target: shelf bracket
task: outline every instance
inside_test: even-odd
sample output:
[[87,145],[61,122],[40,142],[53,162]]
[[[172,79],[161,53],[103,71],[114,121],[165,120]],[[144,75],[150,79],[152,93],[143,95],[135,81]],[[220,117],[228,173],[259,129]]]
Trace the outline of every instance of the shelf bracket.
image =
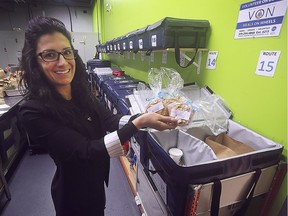
[[199,76],[200,72],[202,58],[202,51],[199,51],[198,54],[198,62],[197,73]]
[[[192,63],[195,67],[196,65],[197,70],[197,74],[200,74],[201,65],[202,55],[202,51],[198,51],[197,55],[198,59],[198,60],[197,64],[195,61]],[[191,58],[184,53],[186,52],[180,51],[180,55],[186,59],[187,61],[191,61]]]

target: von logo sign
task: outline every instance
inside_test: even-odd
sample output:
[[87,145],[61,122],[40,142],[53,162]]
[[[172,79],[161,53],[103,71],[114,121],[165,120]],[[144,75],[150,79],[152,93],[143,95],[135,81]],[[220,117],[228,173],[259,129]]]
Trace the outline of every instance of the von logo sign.
[[240,9],[234,38],[237,39],[243,38],[264,37],[279,36],[282,26],[283,21],[287,6],[287,0],[258,0],[250,2],[240,5]]
[[262,8],[255,11],[255,10],[251,12],[249,11],[248,13],[249,17],[249,21],[250,20],[254,19],[252,18],[256,19],[260,19],[264,17],[264,18],[273,17],[273,15],[275,11],[275,7],[271,8],[267,7],[269,8],[266,8],[262,9]]

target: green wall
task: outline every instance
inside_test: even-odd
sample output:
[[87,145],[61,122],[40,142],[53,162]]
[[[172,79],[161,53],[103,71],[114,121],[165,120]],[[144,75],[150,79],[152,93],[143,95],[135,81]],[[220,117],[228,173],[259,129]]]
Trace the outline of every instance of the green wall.
[[[209,20],[211,26],[208,33],[207,48],[212,51],[218,51],[217,66],[216,70],[206,70],[205,65],[207,57],[207,52],[203,52],[200,76],[193,65],[183,70],[175,63],[174,53],[168,52],[168,64],[161,64],[162,52],[156,52],[154,62],[150,62],[146,56],[143,62],[140,54],[131,55],[129,60],[127,53],[123,55],[117,54],[112,54],[104,57],[111,59],[114,64],[119,66],[133,77],[147,81],[147,72],[152,67],[172,67],[180,73],[185,82],[196,81],[200,86],[207,85],[218,95],[222,97],[233,112],[233,120],[279,143],[284,146],[283,157],[286,161],[287,153],[287,17],[285,17],[281,32],[279,37],[256,38],[235,40],[234,36],[240,5],[249,1],[240,0],[228,2],[224,0],[213,1],[209,0],[182,0],[178,1],[160,0],[101,0],[97,3],[100,9],[102,42],[124,35],[129,32],[156,22],[167,16],[178,18],[201,19]],[[258,60],[261,50],[280,50],[281,54],[278,62],[277,69],[273,78],[258,76],[255,73]],[[287,193],[287,185],[283,184],[274,206],[274,214],[280,208]],[[97,30],[96,16],[94,15],[94,30]],[[112,8],[110,12],[106,12],[108,3]],[[194,53],[187,53],[191,56]]]

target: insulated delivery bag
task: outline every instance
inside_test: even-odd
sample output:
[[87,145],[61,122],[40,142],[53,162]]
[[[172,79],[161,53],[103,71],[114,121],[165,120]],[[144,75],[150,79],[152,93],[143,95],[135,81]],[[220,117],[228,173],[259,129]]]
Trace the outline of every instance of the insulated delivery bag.
[[[196,85],[184,87],[180,92],[197,104],[199,109],[194,115],[191,125],[184,130],[180,128],[176,130],[158,131],[150,130],[134,135],[140,146],[140,161],[150,182],[159,193],[168,210],[173,216],[188,215],[230,215],[244,215],[253,196],[257,196],[268,192],[271,183],[281,156],[283,146],[229,119],[231,115],[230,111],[219,98],[207,87],[200,88]],[[155,95],[153,91],[140,89],[129,96],[132,107],[132,113],[145,112],[149,99]],[[169,154],[170,148],[179,148],[183,153],[180,163],[176,164]],[[233,209],[229,206],[233,205],[238,205]],[[229,150],[223,154],[222,149]]]
[[87,67],[89,72],[91,72],[96,68],[100,68],[111,67],[111,61],[107,60],[97,59],[90,59],[92,60],[88,60],[87,63]]
[[[197,134],[193,133],[193,129],[186,132],[179,130],[160,132],[148,132],[146,141],[148,150],[141,149],[144,153],[142,160],[151,178],[154,179],[154,175],[159,175],[164,182],[155,181],[159,188],[165,188],[164,192],[160,193],[164,201],[173,215],[184,215],[184,211],[186,203],[188,188],[192,185],[204,185],[211,182],[215,184],[219,181],[254,171],[260,172],[264,168],[277,164],[279,162],[282,150],[282,146],[230,120],[229,121],[229,126],[227,135],[241,141],[254,148],[256,151],[223,159],[218,159],[213,150],[203,140],[196,138]],[[182,165],[178,165],[171,158],[168,153],[169,149],[176,147],[183,151]],[[273,175],[268,178],[271,180],[263,179],[261,180],[271,182]],[[239,185],[231,185],[234,187],[239,187]],[[259,174],[253,173],[252,176]],[[245,198],[242,196],[240,200]],[[266,188],[266,192],[269,190]],[[219,202],[217,207],[219,208]]]
[[208,20],[202,20],[182,19],[167,17],[147,27],[146,34],[148,38],[149,44],[147,54],[151,53],[151,51],[156,50],[161,50],[169,48],[175,48],[175,57],[178,64],[180,67],[180,48],[196,48],[194,56],[191,60],[185,67],[187,67],[193,63],[197,54],[198,48],[206,48],[206,36],[210,25]]
[[149,37],[150,45],[150,50],[164,49],[177,47],[182,48],[205,48],[206,44],[206,34],[208,29],[210,25],[208,20],[202,20],[182,19],[167,17],[153,24],[148,26],[147,31]]

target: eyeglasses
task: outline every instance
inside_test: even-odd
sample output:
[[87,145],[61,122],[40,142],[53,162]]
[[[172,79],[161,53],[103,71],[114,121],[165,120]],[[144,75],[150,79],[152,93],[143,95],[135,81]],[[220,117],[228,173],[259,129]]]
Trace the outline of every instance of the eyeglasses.
[[52,50],[46,50],[38,54],[38,56],[40,56],[43,61],[48,62],[58,61],[60,56],[60,54],[67,60],[71,60],[76,58],[77,50],[70,49],[66,49],[61,52],[59,52]]

